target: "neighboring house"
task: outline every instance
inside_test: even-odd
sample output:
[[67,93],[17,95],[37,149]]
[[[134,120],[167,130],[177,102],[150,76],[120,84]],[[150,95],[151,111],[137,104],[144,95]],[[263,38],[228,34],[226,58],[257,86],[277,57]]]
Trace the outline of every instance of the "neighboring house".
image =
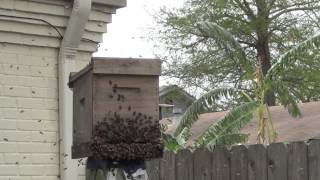
[[126,0],[92,0],[92,8],[90,0],[0,0],[0,7],[0,180],[79,180],[84,179],[84,160],[71,160],[72,128],[72,94],[67,85],[69,71],[77,71],[87,65],[102,39],[102,35],[107,31],[107,24],[111,22],[111,18],[117,9],[126,5]]
[[160,108],[160,112],[161,118],[159,119],[167,118],[171,119],[173,121],[178,122],[181,117],[186,110],[192,103],[195,99],[194,97],[181,88],[176,85],[172,85],[168,86],[162,86],[159,88]]
[[[271,114],[274,124],[276,130],[278,134],[277,142],[283,142],[302,141],[311,139],[316,138],[320,138],[320,102],[311,102],[299,104],[300,109],[302,113],[302,118],[294,118],[290,116],[285,108],[281,106],[276,106],[270,107]],[[209,113],[201,114],[199,118],[191,128],[191,136],[189,140],[189,144],[195,140],[203,131],[209,127],[209,125],[213,124],[220,120],[227,112],[216,112],[214,113]],[[247,143],[248,144],[253,144],[257,143],[258,129],[258,123],[255,117],[251,122],[246,125],[240,132],[247,134],[251,134]],[[168,132],[173,132],[176,126],[169,126]]]

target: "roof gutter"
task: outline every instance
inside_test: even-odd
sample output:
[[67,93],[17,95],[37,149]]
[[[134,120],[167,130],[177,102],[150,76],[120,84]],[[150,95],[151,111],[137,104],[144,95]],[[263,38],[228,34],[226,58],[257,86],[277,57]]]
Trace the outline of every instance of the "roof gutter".
[[60,151],[60,175],[62,180],[69,180],[78,179],[77,165],[77,161],[71,159],[71,155],[73,120],[72,121],[73,113],[73,106],[72,91],[68,87],[67,82],[68,84],[69,73],[75,70],[75,64],[77,51],[83,35],[85,31],[85,27],[88,21],[91,10],[92,0],[74,0],[73,5],[73,9],[71,13],[67,27],[60,47],[58,64],[59,74],[59,117]]

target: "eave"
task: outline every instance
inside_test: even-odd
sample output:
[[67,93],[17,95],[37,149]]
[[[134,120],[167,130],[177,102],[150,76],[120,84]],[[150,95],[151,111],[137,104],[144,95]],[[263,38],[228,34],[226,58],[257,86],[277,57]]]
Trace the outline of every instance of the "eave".
[[[117,8],[121,8],[126,6],[127,4],[127,0],[92,0],[93,4],[93,5],[98,6],[102,6],[113,7],[117,9]],[[67,2],[71,2],[74,0],[53,0],[55,1],[49,0],[30,0],[28,1],[41,2],[49,4],[62,4],[67,1]]]

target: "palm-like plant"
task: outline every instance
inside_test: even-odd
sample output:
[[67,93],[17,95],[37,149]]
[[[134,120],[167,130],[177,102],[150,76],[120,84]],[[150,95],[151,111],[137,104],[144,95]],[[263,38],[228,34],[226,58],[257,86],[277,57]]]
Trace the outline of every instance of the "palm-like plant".
[[[260,64],[252,65],[246,57],[244,51],[240,45],[226,29],[214,23],[202,22],[198,24],[194,34],[199,33],[208,37],[215,39],[219,46],[229,49],[229,54],[230,58],[236,59],[241,66],[248,84],[252,85],[255,92],[252,98],[244,91],[236,88],[225,88],[212,90],[201,97],[192,104],[187,110],[183,116],[174,134],[172,135],[163,134],[165,143],[170,150],[176,151],[183,147],[189,136],[191,127],[198,118],[200,114],[207,112],[212,112],[212,108],[217,102],[230,97],[236,97],[243,96],[246,100],[240,105],[232,109],[218,122],[209,126],[196,140],[194,144],[195,147],[206,147],[211,148],[220,144],[229,145],[244,142],[247,140],[248,135],[240,133],[240,129],[250,121],[255,113],[259,122],[258,137],[260,143],[270,143],[275,141],[276,137],[276,132],[273,126],[272,118],[265,99],[268,93],[273,92],[279,104],[284,106],[293,117],[302,116],[297,104],[297,97],[303,96],[309,89],[314,87],[320,83],[320,60],[319,56],[320,38],[320,33],[319,33],[299,44],[295,47],[282,55],[271,68],[265,76],[263,75]],[[293,84],[292,80],[296,81]]]

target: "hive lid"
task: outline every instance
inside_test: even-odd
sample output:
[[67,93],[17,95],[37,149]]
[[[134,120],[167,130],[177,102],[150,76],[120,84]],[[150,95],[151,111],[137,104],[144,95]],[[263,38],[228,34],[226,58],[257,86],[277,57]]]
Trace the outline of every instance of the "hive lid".
[[133,75],[158,75],[158,77],[161,73],[161,61],[157,59],[143,59],[121,58],[95,58],[92,60],[93,66],[93,73],[96,74],[112,74]]
[[86,67],[79,72],[77,73],[72,73],[70,74],[69,83],[69,87],[73,87],[73,82],[88,72],[92,71],[93,74],[106,74],[129,75],[148,75],[157,76],[161,75],[161,61],[158,59],[145,59],[123,58],[110,58],[112,57],[104,58],[100,57],[98,58],[92,58],[91,63]]

